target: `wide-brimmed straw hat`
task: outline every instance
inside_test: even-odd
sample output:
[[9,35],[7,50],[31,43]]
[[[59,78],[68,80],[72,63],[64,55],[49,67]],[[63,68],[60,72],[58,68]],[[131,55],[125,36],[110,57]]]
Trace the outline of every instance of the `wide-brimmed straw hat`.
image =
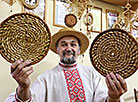
[[80,40],[80,54],[83,54],[85,52],[89,45],[89,41],[86,35],[81,32],[79,32],[73,29],[74,28],[65,27],[61,29],[57,32],[57,33],[52,36],[52,43],[50,49],[54,52],[56,53],[56,46],[59,40],[60,39],[67,36],[73,36]]

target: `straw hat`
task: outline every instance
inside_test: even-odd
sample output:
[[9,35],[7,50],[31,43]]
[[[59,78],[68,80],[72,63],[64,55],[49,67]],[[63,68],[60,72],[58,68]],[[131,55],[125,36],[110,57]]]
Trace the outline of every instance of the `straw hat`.
[[66,36],[73,36],[79,39],[80,41],[80,54],[83,54],[85,52],[89,45],[89,41],[87,37],[81,32],[75,31],[73,28],[65,27],[64,28],[60,30],[55,34],[52,36],[52,43],[50,49],[54,52],[56,53],[56,45],[59,40],[60,39]]

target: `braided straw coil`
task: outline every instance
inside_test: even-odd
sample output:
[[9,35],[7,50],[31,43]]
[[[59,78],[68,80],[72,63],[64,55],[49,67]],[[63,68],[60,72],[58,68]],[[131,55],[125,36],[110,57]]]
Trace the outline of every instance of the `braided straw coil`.
[[77,21],[77,17],[73,14],[67,14],[65,17],[64,21],[66,26],[69,27],[74,27],[76,25]]
[[24,60],[31,59],[32,61],[31,65],[32,64],[38,63],[40,61],[47,55],[51,41],[51,36],[50,31],[48,27],[43,20],[39,17],[35,15],[27,13],[18,13],[9,17],[2,22],[0,26],[0,52],[1,54],[8,62],[12,63],[21,58]]
[[133,74],[137,69],[136,66],[138,66],[138,44],[136,40],[129,34],[125,31],[120,29],[110,29],[105,31],[104,31],[101,33],[96,37],[91,45],[90,52],[90,59],[92,63],[92,64],[98,72],[104,76],[105,76],[111,72],[120,74],[123,78],[127,78]]

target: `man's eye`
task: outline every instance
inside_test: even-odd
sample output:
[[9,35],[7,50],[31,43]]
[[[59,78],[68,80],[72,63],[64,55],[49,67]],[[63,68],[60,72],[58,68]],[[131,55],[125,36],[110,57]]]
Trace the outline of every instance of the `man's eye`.
[[66,44],[62,44],[61,46],[66,46]]
[[75,44],[71,44],[72,47],[73,45],[73,47],[77,45]]

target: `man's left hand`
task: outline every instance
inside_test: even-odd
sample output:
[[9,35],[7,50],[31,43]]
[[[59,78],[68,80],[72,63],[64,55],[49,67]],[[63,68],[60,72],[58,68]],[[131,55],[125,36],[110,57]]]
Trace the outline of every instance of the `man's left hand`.
[[124,94],[127,90],[127,85],[125,80],[118,74],[113,74],[112,72],[106,76],[106,82],[108,89],[108,95],[107,102],[119,102],[120,100],[120,96]]

